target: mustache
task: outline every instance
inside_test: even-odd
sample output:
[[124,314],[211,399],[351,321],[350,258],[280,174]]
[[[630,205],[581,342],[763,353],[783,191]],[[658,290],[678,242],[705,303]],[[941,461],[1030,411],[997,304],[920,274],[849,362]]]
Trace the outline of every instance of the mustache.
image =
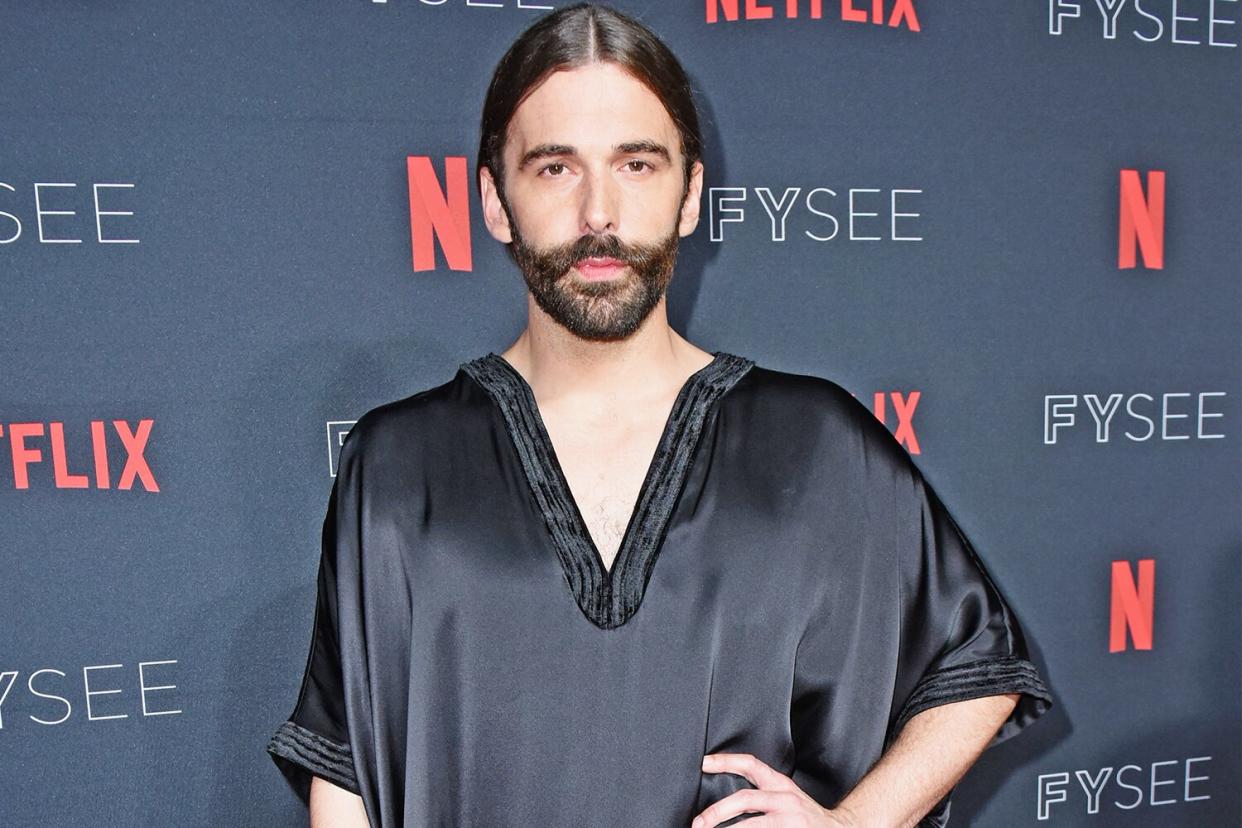
[[610,234],[606,236],[583,236],[567,246],[566,255],[573,257],[574,262],[590,257],[602,257],[613,258],[630,264],[637,251],[632,250],[630,246],[621,241],[617,236]]
[[539,256],[547,271],[560,275],[565,274],[578,262],[587,258],[611,258],[623,263],[634,269],[640,269],[646,266],[661,254],[663,248],[658,244],[626,243],[614,234],[602,235],[584,235],[573,241],[538,251]]

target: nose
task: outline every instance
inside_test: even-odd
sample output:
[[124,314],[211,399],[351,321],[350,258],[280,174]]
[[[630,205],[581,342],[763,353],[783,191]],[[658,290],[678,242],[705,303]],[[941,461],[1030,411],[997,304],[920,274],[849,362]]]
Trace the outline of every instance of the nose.
[[581,196],[580,234],[594,234],[615,233],[618,229],[618,194],[616,185],[605,172],[593,171],[585,176]]

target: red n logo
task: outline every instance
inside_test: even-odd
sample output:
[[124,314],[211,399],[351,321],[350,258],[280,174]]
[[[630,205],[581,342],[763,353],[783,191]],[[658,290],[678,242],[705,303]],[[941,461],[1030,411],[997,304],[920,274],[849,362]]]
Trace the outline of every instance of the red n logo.
[[739,16],[738,0],[706,0],[706,23],[716,23],[718,20],[718,12],[723,11],[724,16],[727,21],[737,21]]
[[435,270],[434,241],[438,239],[447,264],[451,270],[472,271],[472,259],[466,157],[445,157],[445,187],[441,188],[430,158],[425,156],[408,156],[407,164],[411,240],[414,272]]
[[1120,173],[1120,203],[1118,265],[1121,270],[1136,267],[1136,248],[1141,247],[1145,267],[1151,269],[1163,269],[1165,194],[1165,172],[1156,170],[1149,171],[1147,193],[1145,198],[1138,171],[1124,168]]
[[1140,559],[1138,563],[1138,580],[1136,585],[1129,561],[1113,561],[1111,572],[1110,636],[1109,651],[1113,653],[1127,650],[1126,634],[1128,628],[1135,650],[1152,650],[1155,572],[1155,559]]

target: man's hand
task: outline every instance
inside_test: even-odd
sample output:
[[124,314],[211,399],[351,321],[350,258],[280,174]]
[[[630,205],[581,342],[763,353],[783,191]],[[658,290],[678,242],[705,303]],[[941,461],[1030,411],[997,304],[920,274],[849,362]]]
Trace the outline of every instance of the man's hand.
[[739,790],[713,804],[700,813],[692,823],[692,828],[712,828],[745,812],[760,812],[765,815],[751,820],[745,824],[766,828],[852,828],[855,824],[847,812],[830,810],[821,806],[805,793],[788,777],[775,770],[751,754],[739,753],[718,753],[704,756],[702,770],[709,773],[730,772],[744,777],[758,788]]
[[952,789],[989,743],[1018,702],[1019,694],[1001,694],[939,705],[913,716],[877,763],[833,810],[820,807],[788,778],[749,754],[714,754],[704,757],[704,772],[732,772],[748,778],[759,790],[740,790],[702,811],[692,828],[713,828],[720,822],[749,811],[764,813],[746,826],[818,826],[860,828],[876,826],[911,828]]

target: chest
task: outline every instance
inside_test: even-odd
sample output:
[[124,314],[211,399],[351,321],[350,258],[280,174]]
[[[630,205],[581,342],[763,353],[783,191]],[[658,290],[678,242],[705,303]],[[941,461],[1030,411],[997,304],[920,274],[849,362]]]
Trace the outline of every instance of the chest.
[[586,423],[567,417],[552,415],[544,421],[571,493],[606,568],[610,569],[636,506],[638,497],[661,436],[664,420],[656,416],[624,422],[599,421]]

